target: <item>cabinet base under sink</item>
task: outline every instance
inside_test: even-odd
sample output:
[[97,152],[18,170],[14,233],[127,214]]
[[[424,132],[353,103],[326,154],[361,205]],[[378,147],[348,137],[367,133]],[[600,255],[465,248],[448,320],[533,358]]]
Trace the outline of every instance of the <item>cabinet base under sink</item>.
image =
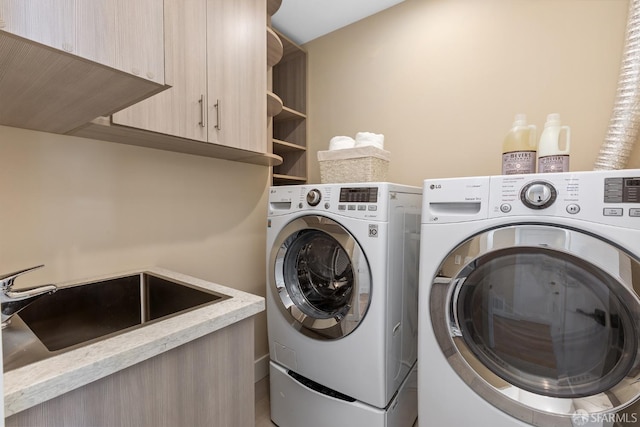
[[114,426],[133,425],[143,427],[203,426],[232,427],[253,425],[255,420],[254,397],[254,322],[252,317],[241,321],[67,393],[6,418],[4,423],[7,427],[31,425],[46,426]]

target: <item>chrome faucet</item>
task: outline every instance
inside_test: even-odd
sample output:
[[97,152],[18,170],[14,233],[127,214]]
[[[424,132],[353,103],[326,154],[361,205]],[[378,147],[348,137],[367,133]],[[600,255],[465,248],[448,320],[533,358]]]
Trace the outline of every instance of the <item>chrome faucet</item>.
[[44,267],[44,264],[8,274],[0,275],[0,294],[1,316],[1,326],[3,330],[10,322],[11,317],[40,297],[46,294],[50,294],[56,291],[57,287],[51,284],[17,291],[11,290],[15,279],[21,275],[39,268]]

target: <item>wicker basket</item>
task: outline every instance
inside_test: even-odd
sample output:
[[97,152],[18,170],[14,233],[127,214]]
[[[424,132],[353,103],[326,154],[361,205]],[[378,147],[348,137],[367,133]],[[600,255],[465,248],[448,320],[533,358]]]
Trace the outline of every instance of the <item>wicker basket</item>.
[[390,160],[390,152],[371,146],[353,148],[318,152],[318,158],[320,169],[320,177],[321,183],[343,183],[366,182],[380,182],[387,181],[389,160]]

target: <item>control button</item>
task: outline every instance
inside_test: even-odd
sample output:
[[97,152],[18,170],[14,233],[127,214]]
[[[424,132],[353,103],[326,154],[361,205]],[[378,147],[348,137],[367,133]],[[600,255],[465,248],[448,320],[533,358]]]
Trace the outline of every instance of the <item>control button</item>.
[[377,211],[377,205],[369,205],[368,208],[369,211]]
[[303,208],[303,204],[301,203],[299,203],[298,206],[298,208],[302,209]]
[[342,204],[338,205],[338,210],[341,211],[345,211],[346,209],[346,205]]
[[327,201],[324,205],[325,209],[329,209],[330,207],[329,201],[328,203]]
[[366,206],[364,205],[358,205],[357,208],[358,211],[364,211],[366,210]]
[[535,181],[528,184],[522,189],[520,197],[522,202],[528,207],[534,209],[543,209],[553,204],[555,201],[557,193],[552,184],[542,181]]
[[623,216],[623,208],[604,208],[603,211],[603,215],[606,216]]
[[348,210],[351,211],[353,210],[354,211],[356,210],[356,206],[354,205],[348,205]]
[[510,204],[506,203],[505,203],[500,206],[500,208],[501,212],[506,213],[510,212],[512,208]]
[[306,197],[307,203],[311,206],[317,206],[320,202],[322,197],[321,192],[317,189],[313,189],[308,192]]
[[580,208],[579,205],[575,204],[570,204],[566,207],[566,211],[570,214],[576,214],[580,212]]
[[630,208],[629,211],[629,216],[632,217],[640,217],[640,208]]

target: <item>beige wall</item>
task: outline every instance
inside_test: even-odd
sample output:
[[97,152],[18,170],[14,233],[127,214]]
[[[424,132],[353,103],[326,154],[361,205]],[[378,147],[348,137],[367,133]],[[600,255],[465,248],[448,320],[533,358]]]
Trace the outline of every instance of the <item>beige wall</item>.
[[[57,283],[155,265],[263,296],[265,291],[266,208],[270,168],[214,159],[0,126],[0,205],[0,272],[6,273],[44,263],[45,268],[19,279],[16,285],[34,285],[49,282]],[[263,312],[256,320],[256,358],[267,354],[266,318]]]
[[[591,170],[605,135],[614,100],[623,47],[628,5],[628,0],[407,0],[399,5],[306,44],[309,61],[309,89],[310,181],[319,182],[317,150],[327,150],[330,137],[337,135],[354,136],[359,130],[385,134],[385,148],[391,152],[390,181],[421,186],[423,178],[499,174],[501,170],[501,145],[516,113],[526,113],[530,122],[541,128],[548,113],[557,112],[572,131],[571,170]],[[640,167],[640,149],[635,149],[628,167]]]

